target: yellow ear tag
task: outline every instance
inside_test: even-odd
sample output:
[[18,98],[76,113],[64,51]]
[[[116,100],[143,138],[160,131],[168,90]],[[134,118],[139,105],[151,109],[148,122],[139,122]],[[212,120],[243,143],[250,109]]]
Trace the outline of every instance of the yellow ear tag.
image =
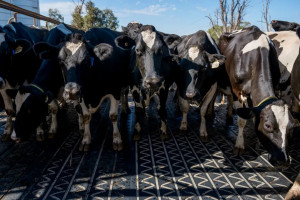
[[21,52],[22,52],[23,47],[19,46],[17,48],[16,46],[15,53],[16,54],[17,54]]
[[125,46],[127,47],[128,46],[128,42],[125,42]]

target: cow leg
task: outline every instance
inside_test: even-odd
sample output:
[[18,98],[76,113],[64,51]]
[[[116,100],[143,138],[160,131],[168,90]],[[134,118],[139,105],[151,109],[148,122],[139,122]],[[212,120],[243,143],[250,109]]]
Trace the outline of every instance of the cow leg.
[[84,102],[84,100],[81,100],[83,101],[79,104],[81,109],[83,121],[84,127],[84,131],[83,138],[79,147],[79,151],[83,151],[87,152],[89,150],[91,142],[90,124],[91,119],[91,115],[89,111]]
[[[235,144],[234,150],[234,154],[237,155],[242,155],[244,152],[244,128],[246,125],[247,120],[244,119],[238,116],[238,120],[237,118],[238,124],[238,133]],[[241,108],[242,106],[242,104],[238,101],[234,101],[235,109]]]
[[200,113],[201,118],[200,131],[200,140],[203,142],[208,142],[208,138],[206,126],[206,121],[205,117],[207,109],[209,104],[212,100],[216,92],[217,88],[217,83],[214,83],[211,87],[210,89],[205,96],[203,102],[201,106]]
[[217,91],[214,95],[213,99],[212,100],[209,104],[206,115],[208,118],[213,120],[214,116],[215,118],[214,108],[214,104],[218,94],[218,93]]
[[140,97],[141,97],[141,92],[138,88],[134,86],[132,90],[132,94],[135,105],[135,116],[136,120],[135,121],[135,126],[133,136],[133,140],[135,141],[139,141],[141,137],[141,127],[142,121],[144,117],[145,113],[145,110]]
[[58,106],[58,102],[56,100],[52,100],[49,104],[48,107],[49,105],[49,109],[51,116],[51,122],[48,138],[53,139],[55,136],[57,132],[57,118]]
[[161,139],[164,140],[169,139],[170,136],[167,133],[166,119],[167,119],[166,102],[168,94],[168,87],[166,90],[164,87],[160,89],[159,94],[159,98],[158,113],[161,119],[161,123],[160,134]]
[[77,110],[78,116],[79,132],[82,136],[84,134],[85,128],[83,117],[82,109],[80,103],[79,105],[79,101],[74,101],[73,104],[75,108],[76,112]]
[[42,123],[37,127],[36,134],[36,140],[40,142],[45,141],[45,134],[43,128],[43,123]]
[[299,173],[295,181],[294,182],[293,186],[292,186],[285,197],[285,200],[287,200],[300,199],[300,173]]
[[231,88],[230,87],[226,87],[226,90],[222,89],[221,88],[221,92],[225,94],[227,97],[227,117],[226,122],[228,125],[232,125],[233,123],[233,95],[231,91]]
[[113,149],[119,151],[123,149],[123,146],[120,132],[118,126],[118,112],[119,100],[116,100],[112,95],[110,98],[110,106],[109,117],[112,123],[113,127]]
[[180,133],[185,134],[187,130],[187,117],[190,105],[189,105],[188,101],[180,97],[179,96],[181,106],[182,108],[182,119],[179,130],[180,130]]
[[5,127],[2,137],[2,141],[9,141],[13,130],[13,126],[12,119],[14,112],[12,99],[6,94],[6,90],[5,89],[1,89],[0,92],[3,98],[4,103],[7,116],[6,126]]
[[128,104],[128,98],[129,88],[124,88],[126,89],[122,89],[121,92],[121,112],[122,116],[124,113],[125,115],[130,113],[130,110]]

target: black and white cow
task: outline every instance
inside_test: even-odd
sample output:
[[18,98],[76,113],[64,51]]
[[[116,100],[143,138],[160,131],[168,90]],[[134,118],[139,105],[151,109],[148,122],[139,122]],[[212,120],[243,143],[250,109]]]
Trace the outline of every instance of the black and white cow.
[[[200,137],[202,141],[207,141],[208,137],[206,127],[206,121],[205,117],[208,106],[211,102],[217,90],[220,71],[220,66],[223,65],[223,71],[224,67],[225,57],[221,55],[215,42],[207,32],[200,30],[193,34],[186,36],[177,47],[178,55],[181,60],[180,62],[181,76],[177,82],[183,116],[180,127],[180,131],[185,132],[187,129],[187,116],[190,105],[189,106],[190,101],[195,100],[200,104],[201,125],[200,126]],[[228,83],[228,90],[230,93],[230,88]]]
[[[63,24],[60,24],[51,30],[47,39],[47,43],[39,43],[34,46],[34,50],[40,57],[44,59],[33,81],[27,86],[25,85],[21,86],[17,94],[16,99],[20,99],[22,103],[16,114],[16,118],[14,126],[14,131],[11,137],[14,141],[20,141],[28,139],[32,133],[45,119],[48,114],[48,107],[51,114],[52,120],[49,132],[49,138],[53,138],[57,130],[57,120],[56,116],[58,109],[58,99],[62,100],[62,93],[65,81],[57,55],[53,49],[47,49],[45,44],[62,45],[67,35],[76,32],[84,33],[83,32],[69,27]],[[38,140],[42,140],[45,138],[43,129],[36,133]],[[54,54],[52,56],[48,55],[52,53]]]
[[271,23],[272,28],[277,32],[278,31],[296,31],[296,30],[298,26],[299,28],[300,24],[294,22],[290,22],[277,20],[272,20]]
[[83,120],[84,130],[83,138],[79,148],[82,151],[88,151],[90,147],[91,142],[90,125],[91,115],[99,109],[104,100],[108,98],[110,101],[110,107],[109,116],[113,125],[113,148],[116,150],[122,150],[123,146],[120,132],[118,126],[118,108],[122,89],[129,85],[129,68],[131,47],[135,44],[130,38],[119,33],[106,28],[92,28],[84,34],[75,33],[70,35],[62,46],[56,47],[49,45],[46,48],[58,54],[58,59],[62,66],[65,76],[65,82],[63,96],[65,100],[73,101]]
[[[4,101],[7,118],[6,126],[4,132],[2,136],[2,141],[6,141],[10,139],[11,134],[13,130],[12,123],[12,118],[16,111],[15,111],[12,99],[12,96],[14,99],[14,93],[16,93],[11,90],[17,89],[20,85],[24,84],[29,83],[33,80],[36,73],[41,63],[41,59],[35,55],[32,47],[36,42],[45,41],[48,35],[48,31],[34,28],[27,27],[21,23],[13,23],[6,25],[2,28],[0,28],[0,43],[1,47],[0,54],[0,92]],[[20,103],[18,99],[15,100],[16,109],[19,109]]]
[[149,105],[151,97],[158,102],[158,113],[161,121],[160,134],[162,139],[166,139],[167,135],[166,116],[167,118],[166,104],[169,88],[173,83],[178,72],[178,65],[171,55],[168,47],[164,40],[163,35],[154,28],[156,27],[149,25],[144,25],[141,27],[141,31],[137,36],[135,43],[136,45],[133,53],[132,51],[131,69],[133,73],[133,81],[131,85],[133,97],[135,104],[136,120],[134,138],[136,140],[140,139],[141,129],[141,125],[145,112],[145,107],[146,109]]
[[[272,41],[275,47],[277,54],[279,63],[280,73],[280,78],[278,87],[274,88],[276,92],[276,96],[284,100],[288,105],[292,106],[292,98],[291,85],[290,81],[293,68],[300,65],[300,57],[299,53],[300,45],[300,41],[298,37],[294,31],[280,31],[278,32],[266,32],[266,33]],[[294,107],[293,111],[297,112],[300,110]]]
[[296,125],[297,121],[292,117],[287,104],[282,100],[276,98],[274,88],[277,84],[279,80],[280,74],[276,52],[274,46],[268,36],[261,31],[256,26],[243,29],[235,34],[230,33],[222,35],[219,42],[219,48],[221,52],[226,58],[226,68],[234,94],[240,102],[236,102],[235,107],[241,109],[237,109],[238,119],[238,125],[239,129],[234,152],[240,155],[244,150],[244,139],[243,134],[247,119],[255,117],[255,129],[258,137],[261,143],[271,155],[270,161],[273,165],[280,166],[287,164],[290,160],[286,151],[288,135]]

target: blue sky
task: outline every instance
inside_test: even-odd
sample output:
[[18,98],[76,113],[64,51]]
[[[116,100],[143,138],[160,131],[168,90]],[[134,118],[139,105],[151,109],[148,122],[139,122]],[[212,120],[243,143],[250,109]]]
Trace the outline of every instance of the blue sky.
[[[200,30],[206,30],[210,28],[210,24],[209,19],[205,16],[214,15],[215,10],[219,7],[219,0],[137,0],[92,0],[98,8],[103,9],[108,8],[112,10],[119,20],[119,30],[121,30],[121,26],[125,26],[132,21],[137,21],[143,24],[150,24],[155,26],[157,30],[167,33],[174,33],[180,35],[190,34]],[[300,23],[300,0],[271,0],[270,9],[270,13],[271,19],[275,19]],[[48,16],[48,8],[56,8],[63,14],[66,23],[71,23],[71,14],[74,10],[75,4],[72,2],[78,2],[78,0],[40,0],[40,8],[41,14]],[[247,9],[244,21],[248,21],[253,25],[255,25],[264,30],[265,26],[262,22],[262,2],[266,0],[251,0]]]

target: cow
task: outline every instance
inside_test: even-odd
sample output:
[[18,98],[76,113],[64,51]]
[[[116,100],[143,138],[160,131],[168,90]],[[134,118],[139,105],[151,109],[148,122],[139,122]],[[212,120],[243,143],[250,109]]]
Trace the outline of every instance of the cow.
[[296,30],[298,26],[299,28],[300,24],[293,22],[282,21],[276,20],[272,20],[271,23],[272,28],[277,32],[278,31],[296,31]]
[[[11,136],[12,141],[20,142],[28,139],[35,128],[36,129],[44,120],[50,110],[52,120],[49,132],[49,138],[53,138],[57,131],[57,119],[56,115],[58,111],[58,100],[62,101],[62,93],[65,81],[64,78],[57,55],[51,57],[50,54],[54,51],[45,48],[44,42],[34,44],[34,51],[43,60],[33,81],[28,85],[22,85],[19,89],[19,91],[16,96],[16,99],[20,99],[22,103],[16,114],[16,118],[14,126],[14,130]],[[64,24],[60,24],[51,30],[47,38],[47,43],[55,45],[61,45],[67,35],[73,32],[78,32],[83,33],[83,31],[71,28]],[[44,130],[39,130],[37,137],[40,140],[44,140]]]
[[152,98],[158,103],[157,107],[160,120],[160,135],[161,139],[168,139],[166,120],[167,115],[166,108],[166,104],[169,88],[173,83],[178,72],[179,68],[175,58],[171,55],[168,47],[164,40],[163,36],[153,25],[143,25],[140,30],[140,31],[135,40],[135,47],[131,57],[131,61],[132,79],[131,88],[133,99],[135,103],[135,111],[136,117],[134,133],[134,140],[140,140],[141,130],[142,130],[141,126],[143,118]]
[[[282,99],[290,106],[292,106],[292,96],[290,80],[291,78],[291,73],[294,67],[300,65],[300,54],[299,56],[300,41],[298,37],[294,31],[280,31],[278,32],[266,32],[266,33],[272,41],[274,45],[276,50],[279,63],[280,74],[280,78],[279,83],[275,89],[276,95],[277,97]],[[294,107],[293,110],[294,112]]]
[[[206,126],[206,120],[205,116],[207,111],[208,106],[214,98],[218,85],[218,80],[222,80],[219,76],[223,65],[223,71],[225,70],[224,65],[225,57],[221,55],[216,44],[208,32],[200,30],[197,32],[187,36],[183,39],[181,43],[177,46],[178,54],[180,61],[180,75],[177,81],[180,103],[182,108],[183,116],[179,130],[184,133],[187,129],[187,115],[190,107],[189,103],[196,100],[200,106],[200,110],[201,122],[199,131],[200,135],[200,139],[204,142],[208,142],[208,138]],[[229,79],[226,88],[226,84],[224,88],[230,92]]]
[[135,40],[137,36],[140,31],[140,29],[142,26],[142,24],[135,21],[131,21],[133,22],[128,23],[126,27],[123,27],[122,25],[122,30],[124,34],[131,38],[133,40]]
[[247,119],[255,118],[255,131],[260,142],[269,153],[271,155],[269,161],[275,166],[280,167],[289,164],[290,160],[286,151],[288,134],[296,127],[297,122],[291,115],[288,105],[282,100],[275,97],[274,89],[280,79],[280,74],[276,52],[273,44],[267,35],[263,33],[260,29],[255,26],[243,29],[235,33],[225,33],[220,37],[219,46],[220,51],[226,58],[225,64],[227,73],[229,77],[233,92],[238,99],[235,103],[236,112],[238,115],[238,134],[233,152],[238,155],[242,154],[244,150],[244,139],[243,134]]
[[84,34],[78,33],[70,34],[62,45],[58,46],[53,46],[44,42],[43,46],[52,56],[56,56],[60,63],[65,78],[65,82],[63,92],[63,99],[73,102],[76,109],[82,117],[84,128],[83,138],[79,147],[79,151],[89,151],[91,142],[90,125],[90,121],[93,113],[97,112],[104,100],[110,99],[110,106],[109,117],[113,126],[113,149],[121,151],[123,147],[121,135],[118,126],[118,108],[122,89],[129,86],[129,68],[131,48],[135,43],[129,37],[125,36],[118,32],[105,28],[92,28]]
[[[15,94],[14,90],[18,88],[20,85],[32,82],[37,71],[41,63],[41,59],[37,56],[34,53],[32,46],[36,43],[41,41],[45,41],[48,36],[48,31],[40,29],[32,28],[26,26],[21,23],[12,22],[0,29],[0,42],[1,46],[0,59],[0,92],[2,97],[4,101],[5,108],[7,115],[7,119],[6,126],[4,132],[2,136],[2,141],[8,141],[10,137],[13,130],[12,123],[12,118],[16,111],[14,107],[12,98],[15,98]],[[20,103],[17,98],[15,101],[17,111],[20,107]]]

